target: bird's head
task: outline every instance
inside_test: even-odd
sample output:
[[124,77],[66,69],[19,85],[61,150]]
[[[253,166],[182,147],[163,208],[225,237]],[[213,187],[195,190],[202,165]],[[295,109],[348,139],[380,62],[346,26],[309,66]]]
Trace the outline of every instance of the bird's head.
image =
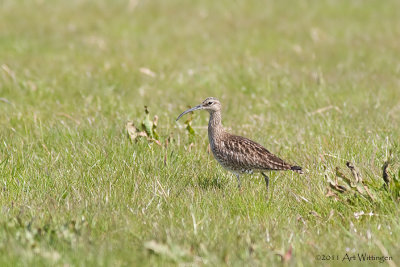
[[221,110],[221,105],[218,99],[217,99],[213,97],[208,97],[199,105],[196,106],[185,111],[181,114],[180,114],[176,120],[178,120],[184,115],[190,112],[198,110],[206,110],[210,113],[216,112]]

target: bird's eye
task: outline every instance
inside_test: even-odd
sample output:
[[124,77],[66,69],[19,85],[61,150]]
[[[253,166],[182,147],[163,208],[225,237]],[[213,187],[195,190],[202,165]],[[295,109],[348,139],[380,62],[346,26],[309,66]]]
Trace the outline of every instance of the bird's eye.
[[211,101],[207,103],[207,105],[211,105],[213,103]]

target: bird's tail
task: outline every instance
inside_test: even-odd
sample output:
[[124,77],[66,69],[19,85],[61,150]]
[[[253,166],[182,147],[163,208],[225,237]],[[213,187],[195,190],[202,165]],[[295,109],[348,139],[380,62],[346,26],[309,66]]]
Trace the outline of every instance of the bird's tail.
[[303,174],[302,168],[299,166],[291,166],[291,170],[297,173],[302,174]]

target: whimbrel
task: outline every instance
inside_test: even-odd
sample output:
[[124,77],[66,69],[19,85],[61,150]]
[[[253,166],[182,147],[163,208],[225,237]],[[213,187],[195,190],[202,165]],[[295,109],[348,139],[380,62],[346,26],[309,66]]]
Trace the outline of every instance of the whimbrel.
[[225,131],[221,122],[221,105],[218,99],[212,97],[208,97],[201,104],[187,110],[180,114],[176,120],[178,120],[184,115],[190,112],[198,110],[207,110],[210,115],[208,127],[208,136],[211,149],[216,160],[226,169],[234,173],[238,181],[238,187],[241,187],[240,175],[245,173],[250,174],[256,172],[260,172],[264,177],[266,183],[267,191],[269,184],[269,177],[263,172],[267,171],[284,170],[291,170],[298,173],[303,173],[301,167],[292,165],[289,164],[273,154],[261,145],[251,140],[244,137],[233,135]]

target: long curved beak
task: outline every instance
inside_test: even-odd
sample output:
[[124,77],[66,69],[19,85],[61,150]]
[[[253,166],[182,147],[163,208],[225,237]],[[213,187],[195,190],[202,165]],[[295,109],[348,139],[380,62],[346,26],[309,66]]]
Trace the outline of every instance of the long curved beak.
[[187,110],[180,114],[176,120],[176,121],[178,120],[184,115],[190,112],[192,112],[198,110],[203,109],[202,105],[197,105],[199,106],[196,106]]

